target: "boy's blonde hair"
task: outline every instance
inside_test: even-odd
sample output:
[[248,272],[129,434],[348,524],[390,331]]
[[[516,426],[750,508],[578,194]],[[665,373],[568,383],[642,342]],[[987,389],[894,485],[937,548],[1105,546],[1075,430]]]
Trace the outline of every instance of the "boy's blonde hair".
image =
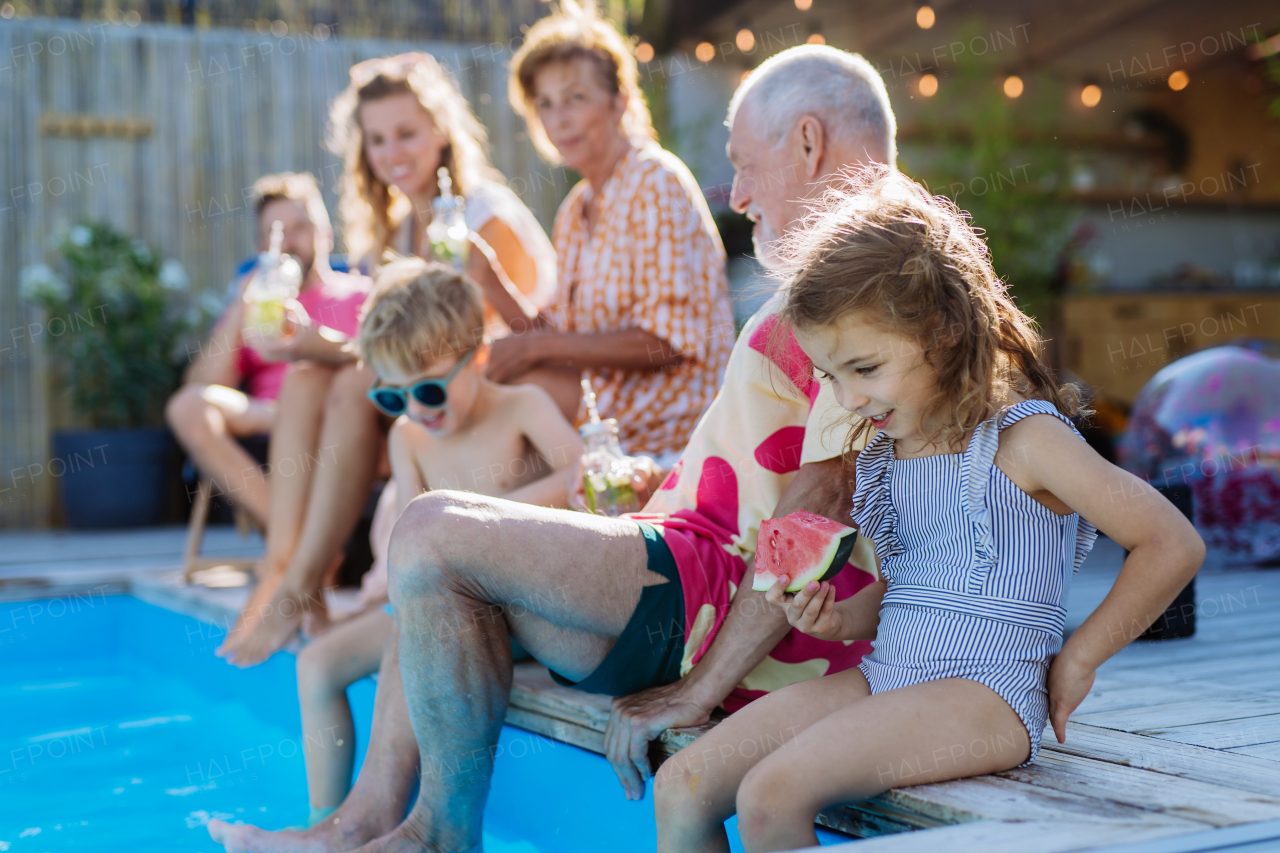
[[485,321],[483,296],[478,286],[449,267],[415,258],[405,258],[390,262],[378,271],[359,330],[357,344],[361,358],[377,373],[390,368],[411,376],[427,369],[438,359],[452,355],[460,358],[483,343]]
[[623,93],[627,104],[622,120],[622,132],[637,146],[657,139],[645,96],[640,86],[638,68],[631,44],[613,24],[599,15],[594,0],[561,0],[558,7],[531,27],[510,62],[509,100],[515,112],[525,119],[535,146],[549,162],[560,163],[560,153],[549,140],[534,107],[536,75],[550,64],[586,58],[596,66],[603,88],[612,95]]
[[[926,438],[944,445],[963,440],[983,421],[995,416],[1011,392],[1046,400],[1070,417],[1081,413],[1079,392],[1074,385],[1059,386],[1042,359],[1042,341],[1032,320],[1017,307],[991,265],[987,247],[964,214],[947,198],[930,196],[922,186],[889,167],[872,164],[844,174],[846,181],[830,189],[817,209],[783,239],[781,247],[789,270],[780,311],[783,324],[803,329],[829,325],[856,311],[893,332],[914,339],[938,377],[938,392],[927,415],[945,415],[940,431]],[[875,430],[865,419],[852,431],[851,446]]]

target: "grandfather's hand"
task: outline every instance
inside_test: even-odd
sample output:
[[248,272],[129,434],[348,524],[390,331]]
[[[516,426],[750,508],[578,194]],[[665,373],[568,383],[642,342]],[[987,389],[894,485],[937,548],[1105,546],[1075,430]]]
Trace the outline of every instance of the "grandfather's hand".
[[619,779],[629,800],[643,800],[647,779],[653,776],[648,757],[648,744],[668,728],[699,725],[708,722],[712,708],[705,707],[690,697],[686,679],[668,685],[648,689],[630,696],[615,698],[605,734],[606,755]]

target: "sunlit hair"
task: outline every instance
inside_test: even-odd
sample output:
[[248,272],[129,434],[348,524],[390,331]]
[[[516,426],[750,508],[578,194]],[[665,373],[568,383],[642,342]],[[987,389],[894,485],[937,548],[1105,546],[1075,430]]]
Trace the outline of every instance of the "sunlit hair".
[[487,133],[470,108],[450,74],[430,54],[408,53],[391,57],[367,60],[351,67],[349,86],[335,99],[330,112],[330,149],[344,160],[344,170],[339,210],[344,226],[344,242],[351,259],[377,261],[389,245],[393,234],[412,211],[409,199],[396,188],[382,183],[373,173],[366,154],[359,109],[367,103],[403,93],[412,94],[449,142],[442,152],[440,165],[448,169],[456,192],[465,196],[479,181],[505,182],[501,174],[491,166],[487,154]]
[[266,175],[257,180],[252,187],[252,196],[255,213],[259,218],[264,208],[273,201],[285,199],[303,203],[307,211],[308,217],[317,228],[326,232],[331,231],[331,222],[316,179],[309,173],[284,172]]
[[790,48],[767,59],[740,85],[731,98],[726,125],[731,128],[742,104],[750,103],[758,137],[764,139],[776,150],[780,148],[805,114],[816,116],[833,140],[862,142],[872,160],[893,166],[896,160],[896,121],[882,77],[874,67],[861,56],[826,45],[803,44]]
[[560,162],[560,155],[547,136],[534,108],[536,75],[549,64],[587,58],[597,67],[601,84],[610,95],[624,93],[627,104],[621,123],[623,135],[638,145],[657,139],[646,100],[639,84],[639,76],[632,46],[611,23],[598,15],[593,0],[561,0],[558,8],[530,28],[521,47],[513,56],[510,64],[509,99],[514,110],[525,119],[535,146],[551,162]]
[[[946,198],[930,196],[923,187],[889,167],[873,164],[845,174],[801,225],[783,238],[782,251],[788,276],[780,309],[781,327],[807,329],[834,324],[851,314],[914,342],[937,375],[938,392],[924,417],[937,417],[943,426],[926,440],[952,447],[1007,405],[1010,393],[1046,400],[1068,417],[1083,413],[1076,386],[1059,386],[1041,358],[1042,342],[1033,321],[1018,309],[993,269],[986,245],[964,215]],[[852,447],[875,431],[869,421],[859,420],[849,439]]]
[[449,267],[415,258],[401,258],[389,262],[377,272],[358,333],[357,344],[361,358],[377,374],[393,369],[411,377],[427,369],[436,361],[452,355],[460,358],[484,342],[484,299],[478,286]]

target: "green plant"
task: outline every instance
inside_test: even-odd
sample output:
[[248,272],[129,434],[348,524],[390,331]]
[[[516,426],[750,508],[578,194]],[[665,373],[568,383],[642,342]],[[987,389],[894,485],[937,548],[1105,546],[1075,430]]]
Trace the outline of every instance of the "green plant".
[[[930,143],[904,158],[903,170],[925,183],[933,193],[947,196],[972,216],[972,224],[982,230],[996,271],[1010,286],[1010,292],[1027,314],[1044,318],[1052,308],[1053,286],[1060,258],[1079,212],[1069,199],[1068,161],[1063,146],[1055,140],[1063,92],[1047,75],[1028,81],[1027,94],[1014,100],[1001,93],[999,65],[971,58],[960,62],[943,81],[944,88],[923,112],[920,136]],[[970,35],[982,33],[979,24],[969,24]]]
[[45,310],[44,340],[56,359],[57,369],[71,392],[76,410],[93,427],[107,428],[162,424],[165,401],[180,384],[185,348],[195,330],[205,322],[205,309],[194,302],[185,271],[176,260],[160,261],[155,252],[142,240],[133,240],[105,222],[86,222],[69,229],[57,242],[59,272],[41,263],[21,271],[20,295]]

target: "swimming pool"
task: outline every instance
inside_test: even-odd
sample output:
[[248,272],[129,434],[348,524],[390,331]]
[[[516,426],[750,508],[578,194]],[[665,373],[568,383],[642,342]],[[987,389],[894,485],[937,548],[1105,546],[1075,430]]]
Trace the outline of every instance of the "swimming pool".
[[[133,853],[218,853],[204,826],[213,816],[276,828],[304,823],[308,813],[293,656],[279,653],[261,666],[241,671],[213,656],[224,630],[124,595],[88,596],[0,604],[0,851],[43,853],[62,850],[129,851]],[[607,762],[599,755],[506,726],[485,818],[486,848],[491,853],[576,853],[580,851],[652,851],[655,847],[652,801],[626,802]],[[370,725],[375,684],[369,678],[350,688],[361,759]],[[824,841],[848,840],[825,832]]]

